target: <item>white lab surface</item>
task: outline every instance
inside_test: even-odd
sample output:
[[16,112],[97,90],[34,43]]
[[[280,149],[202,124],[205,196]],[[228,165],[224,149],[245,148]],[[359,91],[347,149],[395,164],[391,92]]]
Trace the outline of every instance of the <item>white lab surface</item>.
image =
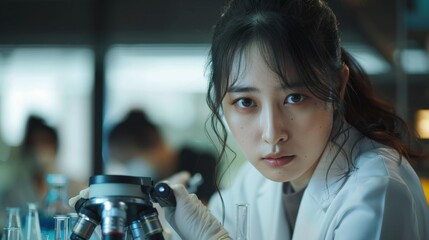
[[[330,163],[338,148],[332,144],[327,147],[304,193],[299,210],[293,235],[290,233],[282,201],[282,183],[270,181],[260,174],[254,167],[249,164],[244,165],[232,186],[222,191],[225,207],[225,227],[233,238],[235,237],[235,205],[241,203],[249,203],[249,240],[302,239],[308,240],[315,239],[390,239],[429,239],[429,209],[418,177],[405,158],[399,165],[399,158],[394,150],[364,138],[356,146],[351,156],[354,160],[356,168],[347,179],[341,178],[342,174],[347,168],[346,154],[341,153],[330,167]],[[219,196],[215,193],[210,202],[210,208],[213,214],[222,222],[222,207]],[[350,154],[353,144],[360,136],[356,130],[352,129],[344,150]]]

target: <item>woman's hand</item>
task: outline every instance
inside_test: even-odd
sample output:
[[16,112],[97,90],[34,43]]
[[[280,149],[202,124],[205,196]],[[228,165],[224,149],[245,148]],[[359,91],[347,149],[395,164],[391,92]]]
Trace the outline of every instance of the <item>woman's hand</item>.
[[177,203],[176,207],[165,207],[164,210],[165,217],[169,223],[176,231],[182,239],[191,240],[202,240],[200,239],[210,240],[231,239],[228,233],[218,221],[210,212],[208,208],[202,204],[195,194],[189,194],[182,184],[174,184],[170,186],[173,190],[176,198]]
[[86,188],[80,191],[79,195],[73,197],[69,199],[69,204],[74,210],[75,208],[75,206],[78,200],[82,198],[87,199],[89,198],[89,188],[90,187]]

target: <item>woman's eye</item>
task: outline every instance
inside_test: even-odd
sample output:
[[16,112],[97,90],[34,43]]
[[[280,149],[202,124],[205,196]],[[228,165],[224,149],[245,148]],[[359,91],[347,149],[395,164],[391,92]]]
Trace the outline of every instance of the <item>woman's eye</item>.
[[255,106],[255,104],[253,100],[246,98],[242,98],[238,99],[233,103],[240,108],[249,108]]
[[285,104],[296,104],[302,102],[305,98],[305,96],[301,94],[291,94],[286,97]]

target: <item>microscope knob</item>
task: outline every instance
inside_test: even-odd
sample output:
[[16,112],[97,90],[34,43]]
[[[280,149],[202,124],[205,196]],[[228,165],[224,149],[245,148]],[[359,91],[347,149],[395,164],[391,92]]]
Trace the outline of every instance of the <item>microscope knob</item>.
[[155,184],[155,193],[157,202],[163,207],[172,207],[176,206],[176,201],[173,190],[171,189],[169,185],[163,182],[162,182]]

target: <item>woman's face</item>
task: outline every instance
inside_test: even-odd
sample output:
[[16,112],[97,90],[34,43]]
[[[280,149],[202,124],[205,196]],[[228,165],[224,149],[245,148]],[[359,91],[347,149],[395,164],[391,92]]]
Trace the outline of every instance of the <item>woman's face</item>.
[[234,64],[232,77],[239,71],[238,79],[230,86],[222,104],[226,121],[234,137],[250,162],[267,178],[279,182],[290,182],[296,191],[307,185],[329,139],[333,121],[333,110],[331,105],[316,98],[305,88],[299,84],[290,88],[283,87],[278,76],[270,70],[256,47],[252,47],[249,53],[242,58],[241,68]]

